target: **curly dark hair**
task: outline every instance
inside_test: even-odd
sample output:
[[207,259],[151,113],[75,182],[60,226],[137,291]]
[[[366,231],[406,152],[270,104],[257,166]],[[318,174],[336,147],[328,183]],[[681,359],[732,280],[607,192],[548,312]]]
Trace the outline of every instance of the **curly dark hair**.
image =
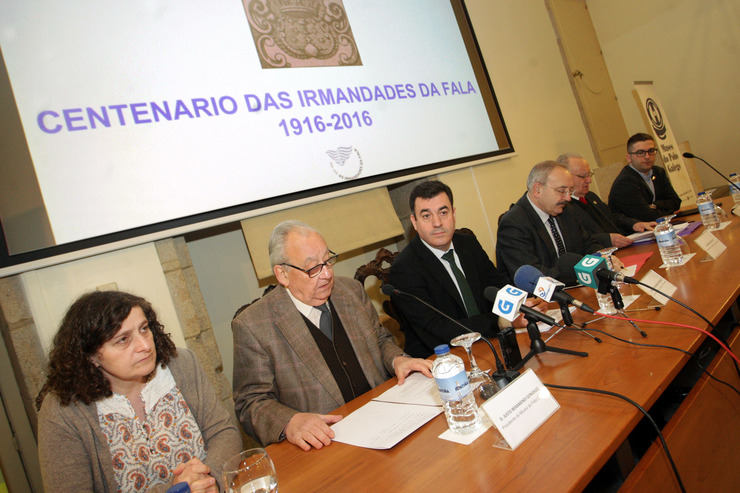
[[171,357],[176,357],[176,348],[169,335],[158,321],[156,314],[149,302],[142,298],[128,293],[116,291],[97,291],[83,295],[74,302],[68,310],[54,339],[50,353],[47,379],[36,400],[37,410],[41,407],[44,397],[50,392],[55,394],[64,407],[75,401],[81,401],[87,405],[99,399],[111,396],[112,392],[109,381],[93,363],[91,359],[105,342],[113,338],[133,308],[138,305],[143,311],[153,336],[157,364],[165,367],[169,362]]

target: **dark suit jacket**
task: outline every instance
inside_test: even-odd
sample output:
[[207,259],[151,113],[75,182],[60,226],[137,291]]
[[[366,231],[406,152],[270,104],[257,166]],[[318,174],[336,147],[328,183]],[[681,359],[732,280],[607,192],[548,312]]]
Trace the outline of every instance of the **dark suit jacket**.
[[[232,322],[234,342],[234,373],[233,386],[236,415],[247,433],[265,445],[276,442],[287,423],[297,412],[326,413],[346,403],[342,394],[308,328],[304,319],[289,297],[286,289],[281,285],[241,312]],[[377,313],[359,282],[351,279],[336,277],[331,300],[348,336],[361,367],[371,387],[379,385],[394,374],[393,359],[404,351],[393,343],[392,335],[380,325]]]
[[629,217],[621,213],[612,212],[607,205],[594,192],[588,192],[585,197],[587,203],[585,204],[576,199],[572,199],[570,203],[574,208],[584,213],[577,215],[589,234],[610,233],[616,233],[626,235],[634,233],[632,226],[640,220]]
[[[672,186],[665,170],[657,166],[653,166],[653,183],[655,190],[655,201],[648,186],[638,172],[634,170],[631,166],[627,165],[622,170],[613,183],[609,196],[609,206],[612,211],[643,221],[653,221],[660,217],[672,214],[680,207],[681,201]],[[655,204],[656,208],[650,208],[651,204]]]
[[[456,233],[452,245],[460,259],[461,267],[471,288],[480,313],[472,317],[468,317],[463,301],[451,277],[439,260],[417,237],[398,255],[390,269],[389,282],[398,289],[414,294],[470,329],[488,337],[495,335],[498,330],[498,318],[491,313],[492,305],[483,296],[484,289],[489,286],[503,287],[508,281],[496,268],[477,240],[471,235]],[[406,338],[405,351],[412,356],[426,357],[432,354],[435,346],[442,344],[449,344],[451,339],[466,331],[417,301],[401,295],[391,297],[402,318],[401,324]]]
[[[557,252],[546,228],[527,198],[526,192],[513,207],[502,216],[498,229],[496,251],[498,267],[512,278],[521,265],[532,265],[544,274],[567,284],[577,284],[573,268],[557,269],[558,257]],[[589,235],[577,217],[571,206],[566,206],[562,214],[556,217],[567,252],[583,255],[592,253],[605,247],[596,236]]]

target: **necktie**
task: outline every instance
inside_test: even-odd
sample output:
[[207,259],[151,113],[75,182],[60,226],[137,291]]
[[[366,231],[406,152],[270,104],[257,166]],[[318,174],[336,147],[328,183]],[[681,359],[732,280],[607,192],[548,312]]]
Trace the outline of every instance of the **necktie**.
[[315,307],[321,312],[319,328],[330,340],[333,340],[332,335],[332,317],[328,306],[326,303]]
[[448,262],[454,275],[462,295],[463,301],[465,305],[468,316],[473,316],[479,314],[476,302],[471,289],[463,273],[457,265],[455,261],[454,253],[454,249],[451,249],[441,257]]
[[548,222],[554,239],[556,244],[557,248],[558,257],[564,254],[566,251],[563,240],[561,236],[555,223],[555,218],[552,216],[550,216],[547,222]]
[[586,201],[585,197],[579,197],[579,201],[583,203],[583,204],[587,204],[587,199]]

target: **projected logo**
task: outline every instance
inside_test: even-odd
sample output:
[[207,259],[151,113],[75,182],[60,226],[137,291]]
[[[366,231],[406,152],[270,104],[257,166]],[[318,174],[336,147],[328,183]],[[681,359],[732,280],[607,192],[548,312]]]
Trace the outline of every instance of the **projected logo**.
[[650,120],[652,126],[656,134],[661,140],[665,140],[667,131],[662,114],[658,105],[652,98],[648,98],[645,103],[646,107],[646,112]]
[[332,150],[327,150],[326,153],[331,159],[331,167],[335,174],[342,179],[347,180],[358,178],[361,174],[363,169],[363,162],[360,154],[358,150],[351,146],[345,146]]
[[258,54],[263,68],[277,68],[362,65],[362,63],[342,0],[242,0]]

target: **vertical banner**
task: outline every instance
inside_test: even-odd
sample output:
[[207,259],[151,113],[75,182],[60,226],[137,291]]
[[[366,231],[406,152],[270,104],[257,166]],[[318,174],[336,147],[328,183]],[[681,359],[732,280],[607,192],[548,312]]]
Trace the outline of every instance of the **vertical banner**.
[[696,203],[696,195],[693,189],[688,171],[673,135],[672,131],[664,112],[661,104],[654,92],[652,81],[635,81],[634,85],[641,102],[642,110],[650,121],[655,142],[669,176],[672,186],[681,199],[683,205]]

